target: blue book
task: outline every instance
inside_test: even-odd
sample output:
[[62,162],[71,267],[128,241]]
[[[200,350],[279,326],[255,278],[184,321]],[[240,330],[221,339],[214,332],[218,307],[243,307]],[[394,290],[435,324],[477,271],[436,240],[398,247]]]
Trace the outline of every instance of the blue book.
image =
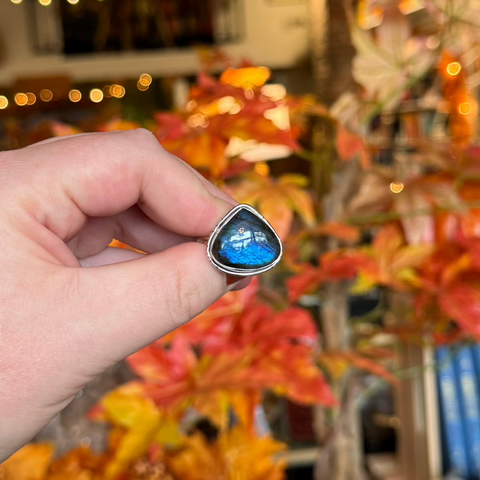
[[460,402],[460,410],[464,427],[469,471],[469,480],[480,480],[480,407],[479,384],[474,365],[474,357],[471,348],[467,346],[463,346],[458,351],[454,357],[454,367],[457,374]]
[[455,379],[456,375],[453,363],[452,351],[446,347],[439,347],[436,351],[436,359],[438,367],[438,371],[437,375],[438,383],[443,440],[445,445],[444,457],[446,470],[453,472],[457,475],[467,480],[469,476],[469,463],[467,457],[467,451],[462,420],[458,391]]
[[[477,379],[480,379],[480,344],[473,344],[471,348],[472,350],[474,363]],[[478,392],[480,396],[480,381],[479,383],[479,388]]]

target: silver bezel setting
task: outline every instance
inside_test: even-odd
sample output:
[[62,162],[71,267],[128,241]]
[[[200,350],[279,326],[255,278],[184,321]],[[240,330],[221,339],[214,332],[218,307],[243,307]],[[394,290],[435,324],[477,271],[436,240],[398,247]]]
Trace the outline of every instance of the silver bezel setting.
[[[268,221],[257,211],[249,205],[245,204],[239,204],[230,211],[217,225],[209,238],[207,246],[207,254],[210,261],[216,268],[224,273],[239,276],[251,276],[263,273],[273,268],[280,262],[283,252],[283,247],[280,238]],[[240,210],[246,210],[253,214],[265,223],[272,231],[279,243],[280,247],[280,251],[278,256],[272,263],[260,268],[252,269],[242,269],[226,266],[214,258],[212,251],[215,240],[222,229]]]

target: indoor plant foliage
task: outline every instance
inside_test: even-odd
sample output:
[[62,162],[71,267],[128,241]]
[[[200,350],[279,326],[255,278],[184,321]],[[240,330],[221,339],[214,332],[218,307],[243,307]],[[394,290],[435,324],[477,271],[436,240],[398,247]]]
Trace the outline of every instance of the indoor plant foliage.
[[[84,446],[56,460],[51,445],[29,445],[0,467],[0,478],[50,480],[73,479],[282,479],[285,466],[277,454],[287,447],[259,431],[254,415],[266,389],[297,402],[332,409],[333,423],[342,421],[344,383],[351,367],[368,370],[393,383],[397,376],[384,367],[392,351],[378,346],[377,337],[386,332],[402,340],[445,342],[480,337],[480,154],[475,144],[477,106],[472,78],[479,72],[466,53],[476,41],[474,26],[480,19],[480,8],[447,0],[364,0],[359,11],[348,8],[353,43],[357,51],[352,74],[363,89],[360,95],[350,94],[328,110],[311,97],[293,98],[265,88],[270,72],[262,67],[229,68],[217,79],[202,71],[182,111],[158,113],[149,126],[165,148],[183,159],[238,200],[254,205],[274,226],[286,245],[282,265],[241,292],[230,293],[188,324],[127,359],[138,379],[111,392],[89,413],[92,420],[111,424],[107,452],[97,455]],[[323,301],[331,286],[347,283],[352,295],[379,288],[383,296],[379,309],[351,325],[351,334],[343,344],[333,346],[321,338],[329,324],[313,317],[300,301],[306,293],[317,295]],[[443,136],[431,142],[419,114],[401,116],[403,151],[390,150],[390,162],[377,163],[381,149],[373,120],[387,112],[400,115],[403,101],[432,102],[428,111],[440,111],[449,121]],[[307,177],[294,172],[271,176],[268,160],[274,161],[281,154],[311,161],[312,172],[322,173],[322,181],[310,186]],[[327,200],[354,167],[361,172],[349,181],[343,207],[333,214]],[[308,141],[315,121],[329,126],[333,135],[322,142]],[[405,310],[389,312],[388,292],[396,292],[408,299]],[[428,34],[412,26],[412,15],[420,11],[430,19]],[[129,122],[115,120],[98,128],[102,131],[136,127]],[[208,419],[209,431],[197,428],[198,419]],[[71,131],[65,125],[52,126],[57,134]],[[429,82],[420,95],[416,89],[428,75]],[[390,313],[398,320],[388,324],[381,320]]]

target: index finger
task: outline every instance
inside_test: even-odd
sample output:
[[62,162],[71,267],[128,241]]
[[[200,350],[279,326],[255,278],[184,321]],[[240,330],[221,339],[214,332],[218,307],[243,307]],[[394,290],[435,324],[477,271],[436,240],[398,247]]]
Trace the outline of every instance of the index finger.
[[184,163],[164,150],[150,131],[141,129],[132,131],[70,137],[54,142],[39,145],[25,153],[24,163],[28,165],[33,154],[38,168],[25,169],[29,176],[29,183],[34,183],[37,200],[39,191],[44,198],[38,203],[45,225],[64,239],[76,228],[72,222],[82,225],[84,220],[74,211],[79,208],[85,216],[102,217],[114,215],[124,211],[136,203],[155,222],[176,233],[197,237],[209,235],[219,221],[231,209],[234,202],[215,196],[199,177]]

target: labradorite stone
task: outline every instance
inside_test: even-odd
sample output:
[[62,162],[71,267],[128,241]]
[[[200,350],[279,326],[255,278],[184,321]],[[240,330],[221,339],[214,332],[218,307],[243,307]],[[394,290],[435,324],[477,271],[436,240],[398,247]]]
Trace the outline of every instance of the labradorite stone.
[[240,210],[222,229],[218,234],[213,244],[212,251],[213,256],[220,262],[229,267],[244,269],[255,269],[265,267],[277,259],[280,254],[280,243],[270,227],[261,219],[247,210]]

